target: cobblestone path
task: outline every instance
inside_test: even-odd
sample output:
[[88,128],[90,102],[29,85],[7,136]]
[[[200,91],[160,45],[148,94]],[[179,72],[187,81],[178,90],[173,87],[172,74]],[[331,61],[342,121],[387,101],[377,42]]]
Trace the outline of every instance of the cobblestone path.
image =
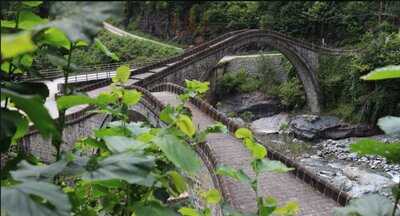
[[[332,208],[339,206],[335,201],[330,198],[326,197],[321,193],[317,191],[307,184],[293,175],[288,173],[282,174],[265,173],[260,176],[259,182],[262,196],[273,196],[278,199],[280,204],[289,201],[296,201],[299,203],[301,210],[299,215],[306,216],[325,216],[332,215]],[[208,136],[207,143],[216,159],[217,165],[223,164],[242,169],[250,176],[254,176],[249,165],[251,160],[250,155],[242,144],[240,140],[236,139],[232,134],[212,134]],[[224,192],[227,196],[228,201],[234,206],[245,212],[255,212],[256,208],[255,194],[250,187],[244,184],[233,181],[227,177],[222,177],[222,185]],[[186,106],[191,110],[194,122],[201,130],[215,121],[189,102]],[[153,94],[161,101],[166,104],[178,104],[179,102],[177,95],[167,92],[154,92]]]

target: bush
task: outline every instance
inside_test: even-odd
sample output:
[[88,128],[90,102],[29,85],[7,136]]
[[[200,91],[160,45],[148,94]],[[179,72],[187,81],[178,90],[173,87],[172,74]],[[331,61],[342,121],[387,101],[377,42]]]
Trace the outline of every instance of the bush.
[[[179,54],[179,52],[172,48],[162,46],[146,41],[136,39],[129,37],[123,37],[115,35],[105,30],[100,31],[97,38],[112,52],[113,52],[120,58],[120,62],[124,62],[135,63],[135,62],[142,63],[145,61],[156,61]],[[105,55],[95,46],[89,46],[89,47],[75,50],[72,55],[72,62],[78,65],[83,65],[104,64],[113,62],[113,60]],[[40,54],[34,62],[39,62],[38,67],[41,68],[48,68],[50,65],[45,56]]]
[[298,78],[292,78],[288,80],[288,81],[281,84],[278,89],[278,96],[281,100],[282,104],[286,106],[290,109],[297,109],[303,107],[305,104],[305,97],[303,87]]

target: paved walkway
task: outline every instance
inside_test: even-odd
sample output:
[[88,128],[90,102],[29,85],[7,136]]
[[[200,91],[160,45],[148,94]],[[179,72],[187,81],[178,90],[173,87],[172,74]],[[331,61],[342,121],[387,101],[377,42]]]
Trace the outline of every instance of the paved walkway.
[[[260,176],[259,182],[262,196],[273,196],[277,198],[280,204],[289,201],[296,201],[300,204],[301,211],[299,215],[306,216],[324,216],[332,215],[332,209],[338,206],[334,200],[326,197],[301,180],[296,178],[294,175],[286,173],[284,174],[265,173]],[[210,134],[207,139],[207,145],[209,145],[211,150],[216,157],[218,165],[223,164],[242,169],[250,176],[254,176],[249,165],[251,159],[250,155],[241,142],[230,134]],[[243,211],[248,212],[254,212],[256,208],[255,194],[250,187],[244,184],[233,181],[228,178],[223,177],[222,180],[228,193],[232,203]],[[191,110],[194,123],[201,129],[213,123],[213,119],[191,104],[189,102],[186,106]],[[155,92],[154,95],[161,101],[166,104],[170,104],[175,105],[179,103],[177,95],[167,92]]]

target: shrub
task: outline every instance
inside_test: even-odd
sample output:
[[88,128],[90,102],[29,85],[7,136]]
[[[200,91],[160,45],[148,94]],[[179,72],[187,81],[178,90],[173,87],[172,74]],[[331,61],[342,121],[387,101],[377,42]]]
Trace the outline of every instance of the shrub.
[[288,81],[281,84],[278,89],[279,89],[278,96],[281,100],[283,105],[287,106],[290,109],[297,109],[303,107],[305,103],[305,98],[304,91],[302,85],[299,80],[300,79],[294,78],[292,78],[288,80]]

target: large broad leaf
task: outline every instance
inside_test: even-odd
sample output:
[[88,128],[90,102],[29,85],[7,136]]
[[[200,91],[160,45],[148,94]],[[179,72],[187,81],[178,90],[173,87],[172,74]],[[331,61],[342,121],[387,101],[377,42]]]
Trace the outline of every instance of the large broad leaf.
[[391,79],[400,78],[400,66],[398,65],[388,66],[381,68],[376,69],[366,75],[361,77],[361,79],[368,80],[376,80]]
[[[7,212],[7,215],[14,216],[69,216],[71,213],[71,206],[68,198],[59,188],[52,184],[41,182],[33,182],[29,181],[10,187],[1,187],[1,208]],[[43,198],[41,200],[37,199],[37,197]],[[36,198],[31,195],[37,196]]]
[[252,138],[252,133],[249,129],[245,128],[240,128],[236,130],[235,133],[235,137],[240,139],[247,138]]
[[124,90],[123,96],[122,98],[122,102],[129,106],[135,105],[136,104],[140,101],[142,94],[143,93],[136,91],[138,90]]
[[188,136],[192,138],[196,131],[196,130],[194,126],[192,121],[189,116],[181,114],[182,115],[179,115],[177,120],[176,123],[179,129]]
[[69,40],[66,36],[64,32],[56,28],[48,28],[50,29],[46,29],[43,33],[39,35],[40,39],[39,40],[41,43],[57,47],[61,47],[66,49],[69,50],[71,46],[71,44]]
[[109,50],[98,38],[95,38],[95,43],[96,47],[100,49],[105,55],[116,61],[119,61],[119,57],[114,53]]
[[44,19],[39,16],[35,14],[30,11],[24,10],[25,11],[21,11],[19,17],[19,24],[18,26],[21,30],[22,29],[28,30],[33,28],[33,27],[38,25],[41,24],[47,23],[49,21],[46,19]]
[[48,165],[32,165],[27,162],[28,161],[22,160],[18,165],[18,167],[16,171],[12,171],[10,172],[13,179],[20,181],[45,181],[49,182],[53,181],[53,177],[55,176],[63,170],[66,166],[68,162],[65,160],[60,160],[52,164]]
[[254,171],[258,173],[265,171],[277,173],[283,173],[294,170],[294,168],[288,168],[286,165],[279,161],[263,159],[257,159],[252,162],[252,166]]
[[135,140],[132,138],[121,136],[108,136],[110,137],[105,137],[103,138],[105,142],[107,147],[111,152],[116,153],[122,153],[126,151],[139,151],[144,150],[147,146],[148,148],[148,144]]
[[33,82],[31,82],[11,83],[7,82],[9,83],[5,83],[5,87],[16,92],[20,94],[27,95],[35,94],[41,97],[42,101],[44,102],[49,95],[49,90],[47,86],[43,83]]
[[386,134],[398,136],[400,136],[400,117],[390,116],[386,116],[379,119],[377,124],[385,133]]
[[378,155],[384,157],[388,160],[396,163],[400,162],[400,144],[399,142],[395,143],[391,143],[387,144],[373,139],[364,138],[366,139],[361,139],[357,142],[353,144],[351,144],[351,149],[352,151],[362,155]]
[[11,111],[4,108],[1,108],[0,123],[1,123],[0,138],[0,143],[1,141],[0,148],[0,152],[4,152],[8,151],[12,139],[16,133],[18,127],[18,123],[22,118],[21,114],[16,111]]
[[273,215],[279,216],[296,215],[298,214],[300,210],[299,206],[297,202],[289,201],[283,206],[282,207],[278,207],[273,213]]
[[29,119],[33,122],[35,126],[44,137],[48,137],[51,135],[58,137],[60,135],[57,129],[54,121],[49,114],[47,110],[43,105],[39,96],[23,95],[11,90],[5,88],[1,90],[1,97],[9,97],[13,101],[17,108],[21,109],[28,115]]
[[[392,214],[393,206],[392,201],[385,197],[379,195],[373,194],[369,194],[357,199],[350,200],[350,204],[343,208],[336,208],[334,211],[334,215],[337,216],[361,215],[364,216],[391,216]],[[398,211],[395,216],[399,216],[400,214]]]
[[128,80],[130,76],[130,70],[128,65],[123,65],[119,67],[118,67],[116,71],[116,76],[112,78],[112,81],[115,83],[126,83]]
[[217,170],[216,174],[224,176],[230,177],[238,181],[251,185],[252,180],[251,179],[247,174],[245,174],[243,170],[237,170],[234,168],[227,166],[222,165],[217,168]]
[[175,108],[168,104],[161,112],[160,115],[160,120],[164,121],[166,123],[170,124],[175,121],[176,118],[174,114],[176,113]]
[[62,96],[58,98],[57,99],[57,105],[58,109],[63,110],[61,109],[66,109],[70,108],[74,106],[86,104],[93,104],[95,101],[95,99],[85,95],[71,95],[67,96]]
[[172,209],[162,205],[160,203],[156,202],[149,202],[145,203],[138,203],[134,205],[134,209],[135,213],[136,216],[178,216],[178,214]]
[[1,53],[2,59],[12,58],[13,57],[36,50],[37,47],[35,45],[32,40],[32,36],[30,32],[28,32],[24,31],[24,32],[14,34],[4,35],[1,36]]
[[250,152],[253,158],[258,159],[262,159],[266,156],[267,152],[266,148],[262,145],[256,142],[249,138],[245,138],[243,142],[245,146]]
[[190,173],[194,173],[200,171],[200,160],[198,156],[195,152],[187,143],[175,136],[169,133],[161,133],[156,137],[154,138],[153,142],[161,149],[168,159],[178,167]]
[[99,30],[103,29],[103,23],[101,23],[112,16],[115,17],[124,13],[122,11],[123,7],[122,2],[109,2],[105,4],[104,2],[86,2],[57,2],[53,4],[50,13],[60,19],[38,27],[39,28],[56,27],[65,32],[67,36],[71,42],[75,42],[79,40],[83,40],[91,42]]
[[222,199],[220,194],[218,190],[214,189],[211,189],[207,191],[202,193],[201,195],[208,205],[209,204],[216,204],[220,202],[221,200]]
[[172,183],[173,183],[174,189],[179,195],[187,190],[187,184],[184,177],[177,172],[175,171],[170,171],[167,173]]
[[15,118],[14,120],[17,126],[17,129],[13,137],[12,136],[11,144],[18,144],[16,143],[20,140],[19,139],[23,138],[28,131],[29,129],[29,120],[24,116],[22,116],[20,115],[21,118]]
[[124,180],[131,184],[137,184],[147,186],[151,186],[154,181],[154,177],[150,173],[152,169],[155,165],[155,158],[150,156],[146,156],[138,154],[131,152],[124,152],[126,153],[116,154],[106,158],[98,162],[97,168],[93,170],[89,170],[81,176],[82,178],[88,180],[104,180],[117,179]]

